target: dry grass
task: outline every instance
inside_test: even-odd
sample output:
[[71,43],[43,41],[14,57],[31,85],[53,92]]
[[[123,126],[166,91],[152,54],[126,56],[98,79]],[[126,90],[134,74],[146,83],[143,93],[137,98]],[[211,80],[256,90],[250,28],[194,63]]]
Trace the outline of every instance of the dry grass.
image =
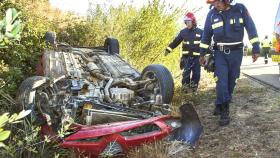
[[175,114],[178,113],[177,107],[185,102],[191,102],[194,104],[204,128],[204,133],[200,140],[200,144],[196,150],[184,150],[172,156],[168,152],[171,145],[163,142],[147,145],[146,145],[128,153],[127,157],[140,158],[146,158],[189,157],[261,157],[279,157],[280,153],[280,98],[279,93],[270,90],[242,76],[239,80],[233,96],[233,102],[230,106],[230,110],[231,122],[229,126],[223,127],[219,127],[218,122],[219,117],[212,116],[212,112],[214,107],[215,95],[215,83],[212,77],[204,72],[203,71],[202,80],[200,84],[199,91],[196,95],[188,94],[181,94],[179,85],[177,82],[173,103]]

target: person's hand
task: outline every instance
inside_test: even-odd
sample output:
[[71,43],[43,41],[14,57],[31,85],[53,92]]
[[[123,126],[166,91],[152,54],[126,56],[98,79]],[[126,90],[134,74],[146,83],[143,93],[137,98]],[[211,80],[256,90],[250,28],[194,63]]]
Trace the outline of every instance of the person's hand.
[[205,62],[205,57],[203,56],[202,55],[199,59],[200,65],[204,66],[204,65],[206,61]]
[[252,56],[253,63],[256,62],[259,56],[259,53],[253,53]]
[[164,54],[166,57],[171,51],[170,50],[166,48]]

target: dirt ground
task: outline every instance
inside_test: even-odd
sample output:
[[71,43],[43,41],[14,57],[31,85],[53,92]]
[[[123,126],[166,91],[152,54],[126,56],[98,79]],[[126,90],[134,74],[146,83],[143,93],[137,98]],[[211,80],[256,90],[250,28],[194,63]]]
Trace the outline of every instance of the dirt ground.
[[[174,148],[174,144],[169,144],[165,142],[160,142],[139,148],[129,153],[127,157],[144,158],[157,157],[161,158],[174,157],[196,157],[200,158],[211,157],[259,157],[263,158],[280,157],[280,93],[276,92],[253,81],[243,76],[237,81],[237,86],[234,93],[233,99],[233,103],[230,104],[230,114],[231,120],[230,125],[221,128],[218,124],[219,117],[211,115],[214,109],[215,93],[215,83],[212,76],[203,72],[202,79],[200,86],[199,91],[196,95],[188,94],[181,94],[178,83],[173,101],[174,108],[175,112],[178,106],[185,102],[191,102],[194,104],[201,121],[204,127],[204,132],[200,140],[198,148],[194,150],[190,150],[186,148],[177,153],[172,156],[170,155],[171,147]],[[182,148],[175,146],[176,151]]]

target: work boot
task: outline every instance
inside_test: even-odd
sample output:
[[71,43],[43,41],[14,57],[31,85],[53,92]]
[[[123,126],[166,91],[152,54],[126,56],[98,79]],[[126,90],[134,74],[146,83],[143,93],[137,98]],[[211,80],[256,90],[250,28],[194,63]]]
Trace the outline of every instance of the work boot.
[[191,82],[190,87],[192,91],[192,92],[196,92],[198,88],[198,84],[192,83]]
[[269,61],[265,60],[265,64],[268,64],[268,62]]
[[181,90],[183,93],[189,93],[190,91],[190,85],[188,84],[183,84]]
[[222,126],[228,125],[230,123],[229,110],[229,105],[227,101],[226,103],[222,104],[221,109],[221,114],[219,122],[219,125]]
[[216,103],[215,108],[213,112],[213,115],[216,116],[221,114],[221,104],[217,104]]

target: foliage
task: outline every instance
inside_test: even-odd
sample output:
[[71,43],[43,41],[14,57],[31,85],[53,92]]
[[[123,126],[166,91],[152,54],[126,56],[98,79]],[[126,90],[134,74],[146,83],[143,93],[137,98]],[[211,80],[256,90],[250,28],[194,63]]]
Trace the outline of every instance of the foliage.
[[22,20],[18,19],[21,13],[22,12],[16,12],[18,11],[14,8],[9,8],[6,12],[6,16],[0,22],[0,48],[3,47],[5,47],[10,41],[15,40],[19,40],[20,38],[20,34],[22,30],[22,26],[21,21]]
[[21,19],[24,26],[21,36],[21,40],[19,44],[11,43],[7,43],[6,48],[0,50],[0,57],[1,55],[0,63],[1,63],[0,67],[5,67],[6,70],[8,69],[9,71],[3,71],[3,69],[0,69],[0,78],[2,78],[5,83],[2,90],[11,95],[14,96],[18,85],[20,84],[22,80],[28,76],[31,76],[35,74],[35,68],[40,55],[42,51],[46,46],[44,39],[44,35],[46,31],[51,30],[57,31],[59,27],[61,27],[68,24],[64,24],[71,21],[72,16],[67,16],[58,11],[51,8],[48,1],[44,0],[33,1],[31,0],[18,0],[16,3],[12,0],[6,0],[1,6],[0,12],[4,12],[8,8],[12,7],[17,9],[21,11]]
[[[157,0],[151,2],[146,6],[140,9],[139,13],[136,16],[128,25],[125,36],[126,41],[127,45],[126,49],[124,53],[127,53],[127,58],[133,59],[134,62],[139,60],[143,61],[141,65],[137,65],[137,67],[141,68],[145,65],[151,64],[151,61],[155,60],[160,55],[171,40],[176,34],[178,30],[176,26],[176,21],[178,17],[179,10],[175,9],[171,14],[168,14],[166,10],[167,9],[165,4],[162,4]],[[178,65],[177,57],[175,62],[168,63],[170,64]],[[171,55],[168,58],[169,61],[173,61],[174,59]],[[158,58],[157,61],[163,61],[162,59]]]
[[0,116],[0,148],[5,147],[7,146],[2,142],[4,141],[9,138],[9,137],[11,133],[11,131],[9,130],[4,130],[4,126],[6,126],[8,124],[13,124],[21,122],[20,119],[21,119],[28,115],[29,113],[30,115],[31,110],[27,110],[27,111],[24,110],[22,111],[18,114],[16,114],[16,113],[11,116],[9,116],[9,113],[5,113]]

